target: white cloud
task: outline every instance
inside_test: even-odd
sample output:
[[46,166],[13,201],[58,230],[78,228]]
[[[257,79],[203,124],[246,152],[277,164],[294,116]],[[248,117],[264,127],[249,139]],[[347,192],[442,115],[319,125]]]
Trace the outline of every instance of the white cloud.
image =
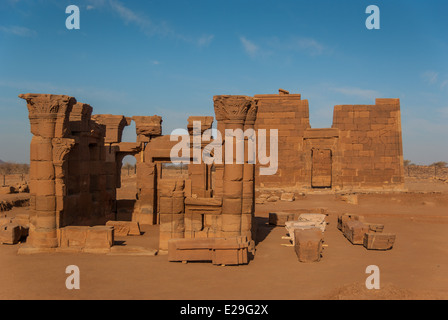
[[245,51],[248,55],[252,57],[256,56],[259,51],[259,47],[256,45],[251,41],[247,39],[243,36],[240,37],[240,42],[241,42]]
[[435,84],[438,80],[438,75],[440,74],[434,71],[425,71],[421,76],[426,83],[431,84]]
[[292,48],[296,47],[296,49],[300,51],[304,51],[313,56],[323,54],[327,49],[323,44],[314,39],[310,38],[306,38],[298,37],[300,38],[295,38],[291,41],[291,45],[290,45]]
[[381,96],[381,93],[377,91],[373,90],[365,89],[354,87],[334,87],[330,90],[349,96],[355,96],[366,99],[370,99],[371,100],[377,98]]
[[209,45],[214,38],[214,35],[203,35],[200,37],[196,37],[188,36],[178,32],[170,26],[165,21],[155,22],[149,18],[127,7],[121,2],[117,0],[109,0],[107,3],[114,12],[127,24],[133,24],[139,27],[144,34],[150,37],[156,35],[164,37],[170,37],[181,40],[185,42],[194,44],[201,47]]
[[197,44],[202,47],[203,46],[207,46],[211,43],[214,38],[214,35],[204,35],[197,40]]
[[1,32],[18,36],[25,37],[31,37],[36,35],[38,33],[37,32],[28,28],[19,26],[9,26],[11,27],[0,26],[0,32]]
[[299,53],[311,56],[316,56],[326,54],[332,51],[329,48],[317,40],[312,38],[299,37],[297,36],[281,39],[277,37],[273,37],[261,40],[256,43],[241,35],[240,40],[246,53],[252,57],[263,55],[261,56],[283,55],[285,59],[290,59],[291,54]]

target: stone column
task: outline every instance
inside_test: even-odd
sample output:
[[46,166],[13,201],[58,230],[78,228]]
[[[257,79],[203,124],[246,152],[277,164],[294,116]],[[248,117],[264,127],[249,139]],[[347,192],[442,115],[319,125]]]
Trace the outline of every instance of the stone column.
[[[222,235],[225,237],[241,236],[242,209],[244,164],[237,164],[237,152],[236,152],[238,140],[232,135],[223,135],[224,143],[224,151],[226,145],[233,142],[233,156],[232,163],[228,163],[224,162],[223,191],[222,222]],[[218,121],[218,128],[222,129],[218,119],[223,119],[225,130],[243,130],[248,111],[253,103],[253,98],[245,96],[214,96],[214,102],[215,114]],[[239,141],[241,144],[245,141]]]
[[148,143],[155,137],[161,136],[162,132],[162,117],[155,115],[153,116],[133,116],[132,119],[135,122],[137,138],[137,143],[140,143],[141,149],[140,153],[135,156],[137,161],[136,164],[137,188],[138,198],[135,205],[132,220],[142,224],[152,225],[157,224],[156,199],[157,181],[157,169],[155,163],[151,162],[151,159],[145,159],[145,150]]
[[[257,145],[256,135],[254,129],[255,122],[257,115],[258,108],[257,104],[258,100],[254,99],[247,114],[244,126],[244,132],[248,134],[254,134],[250,136],[245,136],[244,146],[245,150],[245,154],[243,176],[242,208],[241,235],[243,236],[247,236],[248,240],[252,240],[252,234],[253,220],[255,205],[255,199],[254,195],[255,191],[254,187],[255,171],[255,166]],[[249,147],[252,143],[253,149],[251,163],[249,163]]]
[[67,194],[66,181],[66,172],[68,164],[66,160],[68,154],[72,149],[75,144],[75,140],[67,138],[55,138],[52,140],[53,152],[53,161],[55,172],[55,181],[56,219],[56,228],[60,228],[63,218],[64,202],[64,198]]
[[[55,155],[58,157],[58,149],[53,150],[53,140],[56,138],[60,139],[68,134],[68,117],[71,110],[76,101],[73,97],[62,95],[38,94],[22,94],[18,97],[25,99],[28,107],[31,130],[33,136],[30,148],[30,191],[34,199],[32,209],[32,225],[29,236],[28,241],[31,246],[39,248],[53,248],[58,246],[57,230],[56,197],[56,175],[54,163]],[[62,172],[58,172],[59,177]]]

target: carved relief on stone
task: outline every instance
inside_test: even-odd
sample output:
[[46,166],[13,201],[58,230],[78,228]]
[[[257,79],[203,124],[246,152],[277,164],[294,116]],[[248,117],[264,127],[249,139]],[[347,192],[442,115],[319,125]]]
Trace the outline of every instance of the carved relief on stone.
[[[33,94],[29,93],[27,94],[20,94],[19,98],[25,99],[27,102],[27,106],[30,114],[56,114],[60,111],[66,111],[67,107],[71,106],[76,103],[76,98],[65,95],[39,94]],[[59,110],[63,108],[66,110]]]
[[131,119],[135,121],[136,127],[136,134],[138,135],[142,135],[147,137],[156,136],[160,136],[162,133],[162,117],[155,115],[153,116],[133,116]]
[[43,136],[49,138],[53,138],[55,135],[62,136],[66,135],[66,126],[68,115],[72,110],[72,106],[76,103],[76,99],[72,97],[64,95],[38,94],[32,94],[20,94],[19,97],[27,101],[27,107],[29,112],[29,116],[32,134],[36,136]]
[[122,134],[124,127],[131,124],[131,118],[120,115],[102,114],[98,114],[93,116],[92,114],[91,119],[101,125],[104,125],[106,128],[106,132],[105,143],[117,143],[121,142]]
[[194,122],[200,122],[201,124],[201,133],[205,132],[204,131],[212,128],[212,126],[214,118],[210,116],[190,116],[188,119],[188,123],[187,128],[190,134],[192,134],[194,126]]
[[74,139],[64,138],[55,138],[52,140],[53,152],[53,162],[55,166],[62,166],[64,162],[66,159],[67,154],[68,154],[75,144],[75,140]]
[[253,99],[253,100],[249,109],[247,113],[246,119],[246,123],[250,124],[254,124],[256,120],[257,116],[258,108],[258,103],[259,99]]
[[218,96],[214,96],[214,106],[216,118],[217,121],[226,120],[232,120],[245,121],[248,112],[250,108],[254,101],[254,98],[246,96],[236,95],[222,95]]

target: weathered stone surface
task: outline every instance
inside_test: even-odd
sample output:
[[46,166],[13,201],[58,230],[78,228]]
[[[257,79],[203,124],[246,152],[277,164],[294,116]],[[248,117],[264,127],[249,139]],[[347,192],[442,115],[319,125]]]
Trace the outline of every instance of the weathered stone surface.
[[291,202],[295,200],[295,196],[294,193],[282,193],[282,196],[281,194],[280,200],[285,201]]
[[360,245],[362,245],[364,241],[364,234],[368,232],[369,232],[369,225],[360,221],[356,221],[352,220],[353,221],[349,221],[345,222],[343,226],[344,234],[349,241],[353,244]]
[[[266,188],[293,188],[299,191],[317,190],[322,189],[355,191],[360,190],[402,190],[404,181],[400,104],[399,99],[376,99],[375,105],[338,105],[334,107],[332,128],[311,129],[309,119],[309,104],[307,100],[302,100],[300,94],[286,94],[282,88],[278,94],[270,94],[256,95],[258,110],[255,128],[267,130],[267,141],[270,137],[270,129],[276,129],[278,138],[278,167],[277,174],[258,177],[256,187],[261,191]],[[263,166],[257,163],[257,169]]]
[[114,229],[114,236],[138,236],[141,234],[140,230],[139,225],[137,222],[127,221],[108,221],[105,226],[112,226]]
[[364,222],[365,220],[363,216],[361,216],[354,214],[345,213],[339,216],[338,217],[338,223],[337,228],[343,232],[341,233],[345,233],[346,222],[351,221],[359,221]]
[[372,232],[368,232],[364,234],[363,244],[366,249],[371,250],[391,250],[395,242],[396,236],[395,234],[382,233]]
[[269,215],[269,220],[268,220],[270,225],[281,226],[285,226],[286,221],[294,220],[294,213],[288,212],[270,212]]
[[296,254],[300,262],[316,262],[320,261],[321,257],[323,240],[321,230],[317,228],[310,228],[308,229],[295,229],[294,232],[295,243],[294,246]]
[[87,249],[109,249],[113,245],[114,237],[114,228],[111,226],[96,226],[92,227],[78,226],[68,226],[70,227],[59,228],[59,248],[67,248],[78,249],[84,251]]
[[247,251],[249,244],[246,239],[242,239],[241,237],[234,238],[220,238],[198,239],[172,239],[168,241],[168,261],[181,261],[185,262],[192,261],[210,261],[216,265],[235,265],[246,264],[248,261]]
[[3,244],[14,244],[18,243],[18,242],[22,236],[22,232],[21,228],[18,224],[14,223],[7,223],[0,226],[0,243]]
[[291,220],[285,222],[285,226],[287,233],[290,237],[294,246],[296,240],[295,237],[295,230],[299,230],[316,229],[320,230],[321,234],[325,232],[326,224],[325,218],[326,216],[322,214],[310,213],[302,213],[297,220]]

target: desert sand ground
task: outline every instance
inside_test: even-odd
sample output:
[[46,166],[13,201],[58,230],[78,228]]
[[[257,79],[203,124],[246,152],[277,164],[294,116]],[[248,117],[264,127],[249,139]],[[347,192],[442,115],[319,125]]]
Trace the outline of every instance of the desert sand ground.
[[[438,180],[406,178],[406,186],[409,192],[388,194],[360,194],[357,206],[337,199],[333,194],[319,193],[299,197],[293,202],[266,203],[256,207],[256,217],[258,224],[256,254],[248,265],[223,267],[205,263],[179,263],[169,262],[166,255],[146,256],[114,256],[95,254],[72,254],[66,253],[17,255],[18,246],[0,245],[0,299],[143,299],[206,300],[213,299],[262,300],[266,299],[283,300],[316,299],[448,299],[448,184]],[[318,207],[328,207],[328,224],[324,237],[326,245],[321,262],[306,264],[298,261],[293,247],[282,246],[288,242],[281,237],[285,235],[284,227],[273,227],[268,224],[268,212]],[[397,237],[394,248],[389,251],[368,251],[364,247],[352,245],[337,228],[337,215],[345,212],[363,214],[369,222],[386,224],[384,232],[396,233]],[[158,245],[158,226],[142,226],[143,236],[116,238],[126,244],[137,245],[156,249]],[[68,265],[76,265],[80,268],[81,290],[69,290],[64,286],[68,275],[64,272]],[[380,269],[380,290],[366,290],[365,281],[368,276],[365,272],[367,265],[377,265]],[[135,176],[123,174],[123,186],[118,192],[120,199],[132,198],[135,192]],[[28,208],[14,208],[8,214],[20,212]]]

